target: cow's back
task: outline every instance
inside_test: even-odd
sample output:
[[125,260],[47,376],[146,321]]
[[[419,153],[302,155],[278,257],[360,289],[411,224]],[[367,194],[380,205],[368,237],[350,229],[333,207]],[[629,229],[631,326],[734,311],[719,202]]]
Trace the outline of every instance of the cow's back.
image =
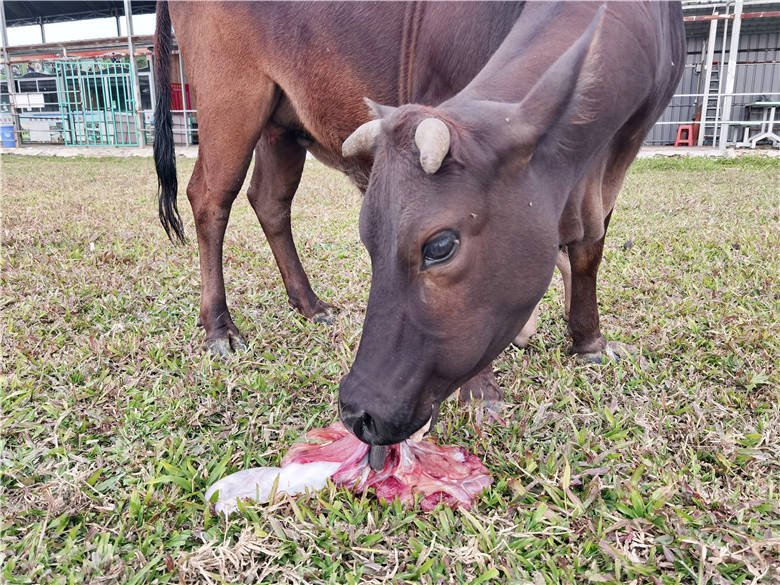
[[[369,116],[363,96],[391,106],[408,101],[434,105],[452,96],[470,81],[498,47],[522,9],[522,3],[445,3],[261,2],[183,3],[170,3],[171,16],[187,72],[197,92],[200,79],[228,71],[221,83],[236,85],[236,99],[240,99],[241,87],[261,75],[269,77],[281,90],[281,103],[287,99],[288,111],[313,142],[313,149],[339,157],[342,141]],[[242,72],[239,79],[232,72]]]

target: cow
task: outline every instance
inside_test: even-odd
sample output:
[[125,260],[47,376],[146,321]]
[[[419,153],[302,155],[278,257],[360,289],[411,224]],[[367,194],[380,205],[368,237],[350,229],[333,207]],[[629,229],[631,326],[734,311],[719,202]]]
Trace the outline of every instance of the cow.
[[368,102],[375,119],[364,124],[342,145],[346,158],[374,153],[374,165],[361,209],[359,234],[371,257],[372,279],[361,341],[352,367],[339,386],[340,419],[363,441],[376,446],[398,443],[425,426],[447,395],[490,363],[510,342],[529,319],[549,284],[560,248],[566,247],[571,265],[571,296],[568,327],[574,353],[598,358],[610,349],[600,330],[595,285],[606,232],[624,176],[648,132],[671,99],[684,66],[684,31],[680,3],[529,3],[497,51],[470,83],[453,97],[434,107],[425,104],[394,107]]
[[[342,142],[359,126],[371,118],[361,98],[364,94],[386,104],[414,103],[435,105],[456,94],[479,72],[522,14],[524,4],[515,2],[409,3],[168,2],[157,3],[154,60],[156,95],[154,155],[159,184],[158,199],[160,220],[170,238],[184,241],[184,231],[177,207],[177,185],[172,128],[170,82],[171,24],[184,60],[184,68],[198,104],[199,152],[186,192],[195,220],[201,275],[200,325],[205,328],[205,345],[218,356],[245,346],[227,306],[222,263],[222,245],[231,207],[244,181],[253,152],[256,160],[247,194],[278,264],[290,304],[306,318],[328,322],[332,308],[315,295],[295,249],[290,222],[290,209],[302,172],[307,151],[324,163],[347,174],[362,192],[366,190],[373,157],[371,153],[342,157]],[[471,383],[466,395],[496,398],[498,389],[489,367]]]

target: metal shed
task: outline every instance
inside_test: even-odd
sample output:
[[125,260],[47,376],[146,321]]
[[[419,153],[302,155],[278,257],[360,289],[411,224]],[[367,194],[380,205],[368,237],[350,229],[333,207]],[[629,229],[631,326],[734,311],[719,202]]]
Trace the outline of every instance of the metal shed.
[[[142,104],[142,94],[130,15],[154,13],[156,2],[148,0],[98,1],[76,1],[72,2],[0,0],[0,18],[2,46],[2,71],[4,81],[0,83],[0,125],[5,130],[12,126],[10,142],[17,145],[25,138],[30,142],[60,142],[77,145],[87,144],[144,145],[146,136]],[[7,26],[39,25],[42,43],[38,48],[47,47],[44,24],[98,17],[116,18],[118,38],[120,34],[120,19],[124,18],[127,30],[124,45],[114,46],[115,54],[92,62],[68,59],[66,43],[60,46],[61,54],[23,55],[29,59],[23,67],[14,63],[8,47]],[[6,145],[9,138],[4,130],[3,141]],[[79,57],[87,56],[81,51]]]
[[739,0],[718,2],[694,0],[683,2],[687,44],[686,64],[682,79],[670,106],[647,137],[647,144],[674,144],[679,125],[694,125],[695,145],[724,148],[728,145],[745,145],[767,126],[761,122],[777,114],[777,108],[762,105],[780,101],[780,2],[763,0]]
[[[143,0],[64,2],[0,0],[3,23],[3,70],[12,83],[0,82],[0,125],[13,124],[16,137],[28,142],[61,142],[67,144],[142,144],[149,142],[153,121],[154,81],[151,74],[151,37],[133,37],[129,14],[154,13],[155,1]],[[724,148],[728,145],[754,146],[768,144],[780,147],[780,139],[771,125],[780,107],[780,0],[685,0],[683,4],[687,44],[685,71],[671,104],[646,138],[646,145],[674,145],[681,128],[689,128],[688,144]],[[113,17],[126,20],[129,35],[96,41],[15,47],[7,52],[6,26],[39,24],[45,41],[44,23],[100,17]],[[178,49],[174,49],[172,100],[176,141],[189,144],[197,141],[197,113],[186,81]]]

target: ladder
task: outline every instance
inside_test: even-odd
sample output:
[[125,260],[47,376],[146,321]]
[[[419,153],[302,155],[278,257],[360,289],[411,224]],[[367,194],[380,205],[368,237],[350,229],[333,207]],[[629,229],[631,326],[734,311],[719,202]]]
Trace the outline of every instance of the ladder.
[[[720,75],[725,58],[726,39],[728,34],[729,22],[728,18],[729,10],[727,4],[726,14],[719,18],[718,8],[713,8],[713,18],[710,22],[710,26],[704,61],[705,69],[705,77],[703,81],[703,101],[702,99],[699,133],[697,142],[699,146],[708,145],[715,146],[720,135],[721,102],[723,85],[723,79]],[[715,47],[720,19],[723,23],[721,41],[720,59],[715,61]]]
[[717,140],[718,132],[718,126],[716,122],[720,117],[720,95],[721,91],[720,62],[712,62],[710,65],[709,85],[707,88],[705,97],[706,101],[703,105],[701,120],[701,131],[703,134],[703,145],[714,145]]

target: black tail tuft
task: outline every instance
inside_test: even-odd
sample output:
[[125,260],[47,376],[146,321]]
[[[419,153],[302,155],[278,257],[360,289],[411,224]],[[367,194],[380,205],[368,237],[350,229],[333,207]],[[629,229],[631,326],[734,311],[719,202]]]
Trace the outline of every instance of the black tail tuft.
[[158,181],[158,209],[160,221],[167,235],[172,241],[176,238],[182,243],[186,242],[182,221],[177,206],[178,185],[172,124],[171,105],[170,73],[171,25],[167,0],[158,0],[156,8],[156,27],[154,53],[154,64],[155,86],[157,90],[157,98],[154,117],[154,158]]

